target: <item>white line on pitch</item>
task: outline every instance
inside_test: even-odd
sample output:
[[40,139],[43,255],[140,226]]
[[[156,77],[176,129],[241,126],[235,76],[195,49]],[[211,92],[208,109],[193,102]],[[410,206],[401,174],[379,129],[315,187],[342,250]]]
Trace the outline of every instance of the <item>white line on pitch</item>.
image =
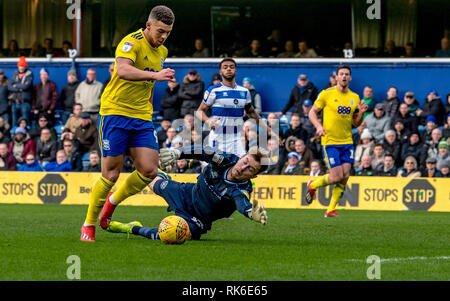
[[[380,262],[393,262],[406,261],[425,260],[450,260],[450,256],[441,256],[429,257],[421,256],[420,257],[416,257],[396,258],[385,258],[380,259]],[[347,259],[347,261],[356,262],[364,262],[367,260],[361,259]]]

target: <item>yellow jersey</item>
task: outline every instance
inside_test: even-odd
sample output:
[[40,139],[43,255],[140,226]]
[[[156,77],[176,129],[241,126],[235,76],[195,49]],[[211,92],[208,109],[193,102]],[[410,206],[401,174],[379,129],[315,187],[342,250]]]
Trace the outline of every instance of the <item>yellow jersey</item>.
[[332,145],[353,144],[352,133],[352,125],[353,115],[358,108],[360,101],[359,95],[349,90],[345,93],[340,92],[336,86],[322,90],[314,104],[319,108],[323,110],[323,127],[327,133],[321,138],[321,145]]
[[[152,121],[153,108],[152,103],[152,95],[155,83],[155,80],[141,81],[131,81],[119,78],[117,71],[117,62],[115,62],[114,69],[111,79],[104,91],[101,98],[100,115],[120,115],[150,121]],[[157,48],[152,47],[145,37],[142,29],[139,30],[130,34],[123,38],[117,47],[115,54],[116,61],[120,57],[132,60],[136,68],[146,71],[158,72],[163,69],[163,64],[169,52],[165,46],[161,46]]]

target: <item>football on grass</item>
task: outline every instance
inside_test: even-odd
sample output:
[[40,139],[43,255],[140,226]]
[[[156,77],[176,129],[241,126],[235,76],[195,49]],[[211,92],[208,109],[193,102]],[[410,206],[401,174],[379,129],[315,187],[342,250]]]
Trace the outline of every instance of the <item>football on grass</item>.
[[190,236],[190,232],[188,224],[184,218],[177,216],[173,215],[167,217],[163,219],[159,225],[158,229],[158,233],[161,241],[167,244],[183,244]]

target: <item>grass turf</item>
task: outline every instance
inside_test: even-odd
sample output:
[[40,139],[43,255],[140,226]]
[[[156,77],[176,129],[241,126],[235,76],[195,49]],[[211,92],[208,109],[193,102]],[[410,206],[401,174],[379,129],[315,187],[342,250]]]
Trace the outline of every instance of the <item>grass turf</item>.
[[[81,261],[81,280],[128,280],[185,281],[208,280],[223,281],[238,280],[272,281],[335,280],[368,280],[366,272],[370,264],[366,263],[367,256],[376,255],[381,258],[381,280],[450,280],[450,213],[358,211],[339,210],[341,217],[336,219],[323,219],[323,210],[268,209],[268,226],[257,224],[236,213],[229,219],[222,219],[213,224],[212,230],[199,241],[189,241],[182,245],[167,245],[141,237],[110,233],[97,228],[96,243],[79,242],[80,230],[88,206],[64,205],[35,205],[1,204],[0,209],[1,230],[0,235],[0,280],[67,280],[66,272],[71,264],[65,262],[70,255],[78,255]],[[124,222],[139,220],[146,226],[157,227],[161,219],[169,214],[163,207],[140,207],[125,206],[119,207],[112,219]]]

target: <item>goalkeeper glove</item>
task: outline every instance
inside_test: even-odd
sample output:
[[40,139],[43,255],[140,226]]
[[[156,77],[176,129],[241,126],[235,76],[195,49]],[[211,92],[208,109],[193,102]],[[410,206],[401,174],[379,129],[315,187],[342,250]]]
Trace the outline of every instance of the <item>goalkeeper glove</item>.
[[267,213],[264,209],[263,205],[259,206],[258,205],[258,201],[256,200],[253,201],[251,212],[250,210],[249,214],[249,218],[250,218],[256,222],[259,222],[263,224],[264,226],[267,222]]
[[161,163],[162,167],[165,168],[168,166],[169,166],[175,161],[179,159],[181,155],[181,151],[178,149],[170,149],[164,148],[160,150],[160,152],[159,156]]

